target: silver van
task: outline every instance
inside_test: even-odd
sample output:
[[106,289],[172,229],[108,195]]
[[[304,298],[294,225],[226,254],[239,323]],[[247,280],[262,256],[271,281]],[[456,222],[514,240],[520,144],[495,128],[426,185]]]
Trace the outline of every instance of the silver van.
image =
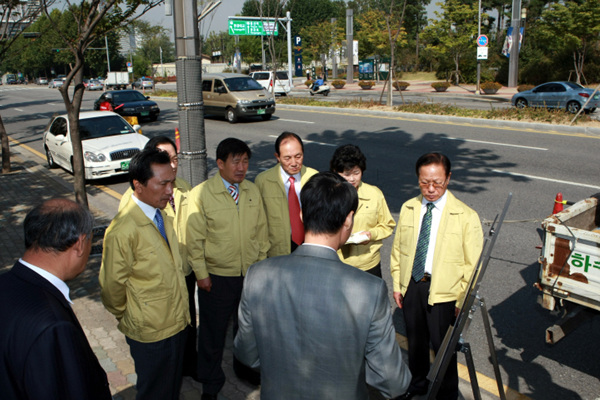
[[275,111],[275,100],[272,94],[267,91],[255,80],[246,75],[227,73],[222,73],[218,74],[204,74],[202,77],[202,89],[205,115],[213,115],[224,116],[231,123],[235,123],[241,117],[259,116],[264,120],[269,120]]

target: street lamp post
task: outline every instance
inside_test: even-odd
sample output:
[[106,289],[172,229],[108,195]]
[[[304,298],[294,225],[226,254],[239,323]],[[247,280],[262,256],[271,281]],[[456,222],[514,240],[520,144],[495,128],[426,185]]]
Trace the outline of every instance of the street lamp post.
[[509,70],[508,87],[516,87],[518,84],[518,61],[519,55],[520,33],[521,2],[521,0],[513,0],[512,5],[512,15],[511,19],[512,33],[512,41],[509,60]]
[[[476,94],[480,96],[480,89],[481,69],[481,63],[479,57],[477,59],[477,81]],[[478,38],[482,37],[481,36],[481,0],[479,0],[478,11]]]

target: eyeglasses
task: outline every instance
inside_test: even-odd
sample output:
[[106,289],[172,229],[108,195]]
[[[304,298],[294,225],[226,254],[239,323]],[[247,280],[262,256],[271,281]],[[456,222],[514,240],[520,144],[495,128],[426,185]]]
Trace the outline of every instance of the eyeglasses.
[[427,181],[419,181],[418,183],[420,187],[424,188],[428,188],[432,185],[435,189],[440,189],[444,187],[446,185],[447,181],[448,180],[445,180],[441,182],[435,181],[425,182]]

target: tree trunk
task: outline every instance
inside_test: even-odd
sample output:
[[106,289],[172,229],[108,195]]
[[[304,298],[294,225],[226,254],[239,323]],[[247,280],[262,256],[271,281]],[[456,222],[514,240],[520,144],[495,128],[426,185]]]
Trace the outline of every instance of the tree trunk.
[[8,138],[1,116],[0,117],[0,134],[2,150],[2,173],[7,173],[11,172],[10,155],[10,151]]

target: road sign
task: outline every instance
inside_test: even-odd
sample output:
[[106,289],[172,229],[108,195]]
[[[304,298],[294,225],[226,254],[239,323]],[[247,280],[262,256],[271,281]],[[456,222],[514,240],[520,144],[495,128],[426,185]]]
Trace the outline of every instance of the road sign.
[[132,63],[131,62],[127,62],[127,67],[132,67]]
[[477,45],[481,47],[484,47],[488,45],[489,41],[487,36],[485,35],[479,35],[477,39]]
[[229,35],[249,35],[260,36],[273,35],[278,36],[278,27],[275,21],[247,20],[237,20],[228,20]]
[[478,47],[477,50],[477,60],[487,60],[488,58],[488,47]]

